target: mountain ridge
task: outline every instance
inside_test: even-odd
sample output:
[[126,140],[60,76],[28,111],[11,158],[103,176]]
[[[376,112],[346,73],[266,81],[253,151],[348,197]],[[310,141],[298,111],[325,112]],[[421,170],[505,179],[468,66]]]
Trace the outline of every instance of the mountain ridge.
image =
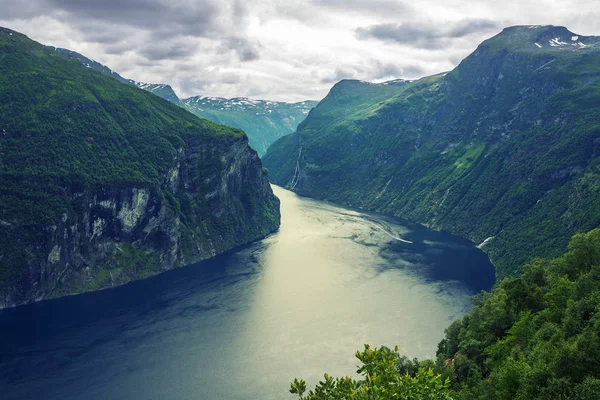
[[[392,214],[439,229],[445,229],[481,244],[496,266],[499,278],[517,273],[519,266],[536,256],[553,257],[561,253],[573,234],[593,229],[600,224],[600,217],[593,206],[596,194],[600,148],[599,114],[595,106],[600,98],[600,42],[597,37],[576,35],[564,28],[551,26],[521,26],[508,28],[482,43],[452,71],[416,80],[394,88],[344,81],[336,84],[301,125],[296,133],[273,144],[264,158],[272,182],[292,188],[299,194]],[[572,44],[552,46],[553,40],[567,44],[566,35]],[[581,193],[580,201],[573,198],[573,191]],[[541,48],[534,43],[548,39]]]
[[222,124],[242,129],[248,133],[250,144],[261,157],[265,154],[269,146],[276,140],[286,135],[293,133],[317,102],[308,100],[295,103],[291,103],[263,100],[255,100],[242,97],[238,97],[229,99],[209,96],[192,96],[181,101],[183,108],[200,117]]
[[[317,103],[316,101],[308,100],[293,103],[265,100],[255,100],[244,97],[226,98],[211,96],[198,95],[180,99],[171,86],[167,84],[160,84],[146,83],[124,78],[104,65],[77,52],[65,49],[48,46],[61,54],[79,61],[88,68],[94,69],[123,83],[129,84],[150,92],[170,102],[183,108],[199,117],[246,131],[249,137],[250,146],[262,156],[273,142],[281,137],[294,132],[298,125]],[[247,107],[242,107],[243,103]]]

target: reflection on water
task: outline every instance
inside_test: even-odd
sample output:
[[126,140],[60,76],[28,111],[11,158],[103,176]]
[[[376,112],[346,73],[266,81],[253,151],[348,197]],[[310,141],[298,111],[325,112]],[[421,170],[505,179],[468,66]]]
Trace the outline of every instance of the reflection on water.
[[0,312],[0,391],[5,399],[286,399],[290,379],[298,376],[314,381],[326,373],[344,375],[354,372],[356,364],[353,354],[365,344],[399,346],[407,356],[432,357],[446,326],[469,310],[469,296],[493,284],[493,269],[485,255],[466,240],[374,214],[366,214],[299,197],[274,186],[282,208],[281,231],[264,240],[210,260],[115,289],[39,303]]

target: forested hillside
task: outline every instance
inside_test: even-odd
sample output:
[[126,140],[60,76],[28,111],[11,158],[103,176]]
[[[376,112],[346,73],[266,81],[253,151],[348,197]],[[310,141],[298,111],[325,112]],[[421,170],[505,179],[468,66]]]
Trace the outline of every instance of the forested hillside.
[[264,158],[272,182],[286,186],[303,195],[384,212],[467,237],[481,245],[496,266],[498,279],[520,273],[520,266],[537,256],[552,257],[564,252],[569,239],[574,233],[588,231],[600,225],[600,110],[600,39],[575,34],[562,27],[546,26],[518,26],[505,29],[498,35],[484,42],[452,71],[411,82],[394,82],[375,84],[357,81],[343,81],[334,86],[327,97],[311,112],[296,133],[273,144]]
[[242,131],[199,119],[188,112],[143,90],[117,81],[9,29],[0,28],[0,238],[0,308],[63,295],[113,286],[213,256],[230,248],[262,237],[277,229],[279,224],[279,203],[273,194],[256,153],[249,148],[247,137]]

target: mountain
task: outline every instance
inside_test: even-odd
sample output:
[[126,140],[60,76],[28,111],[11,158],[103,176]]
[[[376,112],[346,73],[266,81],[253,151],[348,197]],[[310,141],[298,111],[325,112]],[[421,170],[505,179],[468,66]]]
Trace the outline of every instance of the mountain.
[[59,48],[49,47],[61,54],[77,60],[87,67],[93,69],[124,83],[137,86],[186,109],[199,117],[221,124],[226,125],[244,130],[248,136],[250,145],[262,157],[270,145],[278,139],[295,131],[298,125],[306,117],[308,113],[317,103],[316,101],[306,101],[295,103],[289,103],[264,100],[253,100],[246,98],[236,98],[228,99],[216,97],[195,96],[180,100],[170,85],[145,83],[124,78],[107,67],[74,51]]
[[48,46],[49,48],[54,49],[57,53],[76,60],[82,63],[87,68],[95,70],[113,78],[123,83],[136,86],[152,93],[179,106],[180,101],[173,89],[169,85],[163,84],[150,84],[136,81],[124,78],[106,66],[92,59],[88,58],[81,54],[67,49],[60,48],[56,48],[52,46]]
[[521,265],[536,256],[555,257],[564,251],[573,233],[588,231],[600,225],[600,80],[600,38],[574,34],[562,26],[514,26],[485,41],[451,72],[412,81],[375,84],[357,81],[341,81],[333,87],[327,97],[313,109],[294,135],[286,136],[272,145],[263,160],[273,183],[291,188],[299,194],[392,214],[439,229],[447,230],[478,242],[496,266],[498,278],[519,273]]
[[174,91],[171,86],[164,84],[151,84],[139,82],[130,81],[138,87],[142,89],[150,92],[164,99],[169,101],[174,104],[180,105],[180,100]]
[[213,97],[195,96],[182,100],[183,107],[198,116],[218,123],[242,129],[248,134],[250,146],[256,150],[260,156],[264,155],[270,145],[278,139],[295,131],[300,122],[304,120],[309,112],[317,103],[316,101],[306,101],[295,103],[289,103],[264,100],[254,100],[246,98],[235,98],[229,99]]
[[52,49],[56,52],[66,57],[74,59],[78,61],[83,64],[87,68],[89,68],[111,77],[123,83],[128,84],[135,84],[135,82],[131,80],[124,78],[104,65],[92,59],[86,57],[79,53],[66,49],[62,48],[58,48],[51,46],[46,46],[51,49]]
[[279,201],[273,194],[259,158],[248,145],[247,137],[242,131],[199,119],[186,111],[130,84],[124,84],[9,29],[0,28],[0,238],[0,308],[118,285],[210,257],[273,232],[279,226]]

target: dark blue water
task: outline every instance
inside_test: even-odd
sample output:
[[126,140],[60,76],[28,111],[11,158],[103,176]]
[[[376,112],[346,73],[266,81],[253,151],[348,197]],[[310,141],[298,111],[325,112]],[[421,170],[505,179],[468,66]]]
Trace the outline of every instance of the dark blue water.
[[314,382],[325,372],[340,375],[354,374],[357,363],[352,355],[365,344],[399,346],[409,357],[432,357],[447,325],[470,310],[469,296],[493,285],[493,269],[486,256],[469,241],[382,216],[357,212],[317,201],[300,198],[288,191],[274,188],[282,203],[282,226],[278,233],[267,239],[204,262],[118,288],[49,301],[0,312],[0,399],[201,399],[289,399],[289,381],[298,376]]

